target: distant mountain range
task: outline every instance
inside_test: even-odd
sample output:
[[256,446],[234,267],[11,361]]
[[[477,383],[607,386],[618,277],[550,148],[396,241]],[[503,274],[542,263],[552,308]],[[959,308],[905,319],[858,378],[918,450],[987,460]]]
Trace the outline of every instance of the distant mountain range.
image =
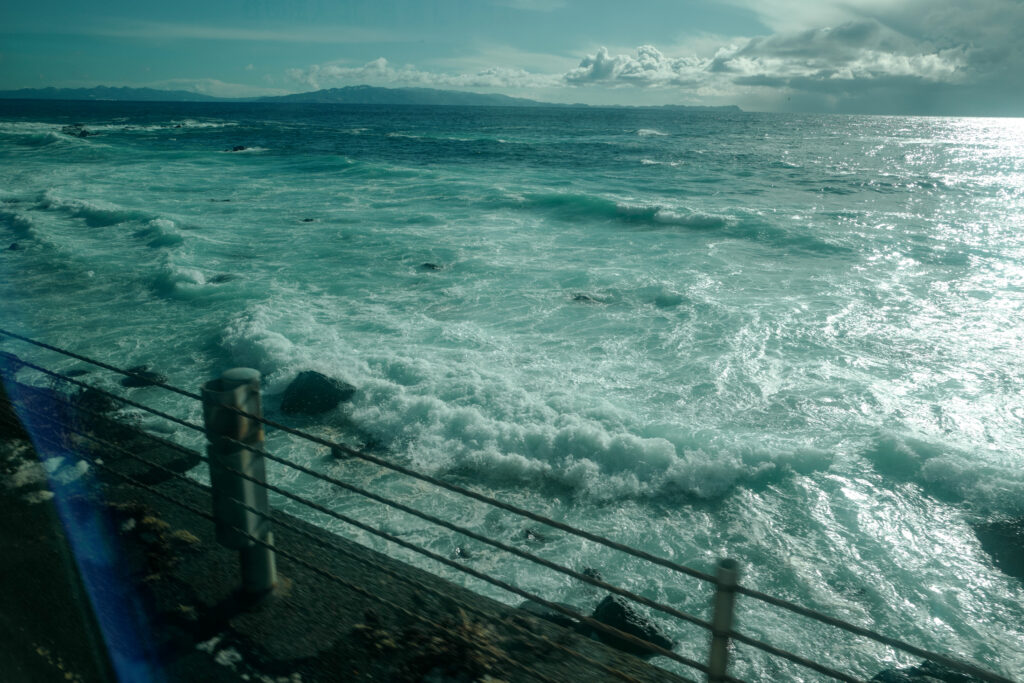
[[[98,86],[93,88],[49,88],[0,91],[0,99],[57,100],[200,102],[325,103],[344,104],[393,105],[495,106],[514,107],[588,107],[582,104],[557,104],[497,94],[486,94],[425,88],[388,88],[360,85],[287,95],[251,98],[221,98],[185,91],[142,88]],[[705,106],[666,105],[657,108],[667,108],[700,111],[742,111],[736,106]]]
[[221,98],[180,90],[163,90],[148,88],[98,86],[91,88],[28,88],[17,90],[0,91],[0,99],[65,100],[102,100],[125,101],[173,101],[177,102],[194,101],[220,101]]

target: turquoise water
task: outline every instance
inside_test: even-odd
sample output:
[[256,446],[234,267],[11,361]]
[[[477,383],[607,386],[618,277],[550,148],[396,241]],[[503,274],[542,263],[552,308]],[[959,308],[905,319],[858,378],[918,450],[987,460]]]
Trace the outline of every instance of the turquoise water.
[[[726,114],[624,109],[377,108],[321,106],[0,102],[0,244],[22,247],[0,253],[0,316],[3,326],[124,367],[146,363],[190,390],[228,366],[249,365],[264,372],[268,414],[277,418],[275,398],[299,370],[314,369],[345,379],[359,388],[351,404],[322,418],[292,423],[703,570],[725,555],[741,561],[745,584],[942,652],[964,656],[1011,677],[1024,677],[1024,588],[1000,572],[978,544],[971,524],[1024,513],[1024,380],[1020,352],[1024,330],[1024,120]],[[574,567],[598,567],[608,580],[703,615],[709,592],[698,584],[544,529],[542,541],[525,537],[526,523],[278,435],[268,435],[271,450]],[[573,582],[275,467],[270,476],[299,492],[448,555],[466,548],[471,566],[586,609],[600,597]],[[744,631],[864,677],[910,658],[748,601],[739,606]],[[755,680],[817,680],[813,675],[741,646],[734,675]],[[200,422],[198,407],[145,387],[131,397]],[[703,660],[707,636],[665,619],[683,654]],[[5,342],[2,347],[65,370],[81,364]],[[200,437],[144,417],[144,425],[200,448]],[[280,506],[380,548],[381,544],[280,500]],[[491,596],[518,602],[487,585],[430,567]],[[61,132],[74,122],[97,134],[81,139]],[[89,381],[120,389],[116,379],[95,372]]]

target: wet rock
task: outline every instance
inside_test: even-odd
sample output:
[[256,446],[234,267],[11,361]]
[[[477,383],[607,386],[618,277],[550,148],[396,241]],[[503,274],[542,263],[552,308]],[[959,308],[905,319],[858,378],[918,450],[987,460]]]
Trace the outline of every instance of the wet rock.
[[83,138],[96,135],[96,133],[90,131],[84,127],[84,124],[77,123],[62,127],[62,132],[67,135],[74,137]]
[[[672,650],[673,643],[658,626],[637,611],[630,602],[619,596],[607,595],[595,609],[592,618],[602,623],[665,649]],[[631,654],[644,658],[655,656],[653,652],[640,645],[598,630],[595,635],[606,644]]]
[[351,399],[357,389],[344,381],[329,377],[314,371],[302,371],[285,390],[282,401],[281,410],[286,414],[305,414],[310,415],[322,413],[332,409],[342,402]]
[[539,544],[546,543],[548,539],[542,534],[531,528],[528,528],[523,531],[523,537],[526,541]]
[[586,567],[582,569],[581,574],[589,578],[600,581],[604,581],[604,577],[600,571],[594,568],[590,567]]
[[94,388],[87,388],[80,391],[74,396],[73,401],[75,407],[85,412],[90,416],[103,415],[114,411],[121,407],[119,403],[108,395]]
[[[528,600],[520,604],[518,608],[531,614],[532,615],[566,628],[574,629],[578,627],[580,622],[559,611],[555,610],[533,601]],[[560,606],[570,610],[577,611],[573,606],[562,603],[555,603]]]
[[974,529],[983,549],[990,555],[995,565],[1007,575],[1024,580],[1024,518],[994,520],[974,525]]
[[141,365],[126,369],[135,376],[130,377],[124,377],[121,381],[121,385],[128,388],[150,386],[156,384],[162,384],[167,383],[168,379],[166,376],[156,372],[150,371],[148,365]]
[[918,666],[899,669],[888,669],[879,673],[871,679],[869,683],[981,683],[981,679],[954,670],[945,665],[929,661],[925,661]]

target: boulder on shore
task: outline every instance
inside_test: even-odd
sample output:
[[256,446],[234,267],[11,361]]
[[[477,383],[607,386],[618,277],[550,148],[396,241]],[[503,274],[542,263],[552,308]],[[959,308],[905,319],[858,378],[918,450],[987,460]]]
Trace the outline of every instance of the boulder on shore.
[[954,670],[948,666],[930,661],[924,661],[918,666],[899,669],[888,669],[879,673],[871,679],[869,683],[981,683],[981,679]]
[[[674,644],[657,625],[639,613],[626,598],[615,595],[608,595],[596,607],[592,616],[595,620],[667,650],[671,650]],[[606,644],[642,658],[648,658],[657,654],[643,646],[602,631],[596,631],[597,638]]]
[[345,382],[314,371],[302,371],[289,385],[284,393],[281,406],[282,412],[286,414],[303,414],[312,415],[322,413],[332,409],[340,403],[351,399],[357,388]]

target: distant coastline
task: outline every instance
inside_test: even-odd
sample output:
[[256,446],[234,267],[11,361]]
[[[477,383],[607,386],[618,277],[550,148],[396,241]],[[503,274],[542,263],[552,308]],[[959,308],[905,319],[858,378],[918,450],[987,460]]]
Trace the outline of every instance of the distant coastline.
[[[28,88],[0,91],[0,99],[87,101],[163,102],[187,102],[341,104],[440,106],[485,106],[530,107],[589,108],[593,105],[552,103],[497,94],[487,94],[426,88],[389,88],[359,85],[278,96],[243,98],[223,98],[186,91],[143,88],[101,86],[90,88]],[[662,105],[658,106],[602,105],[602,107],[725,112],[742,112],[738,106]]]

